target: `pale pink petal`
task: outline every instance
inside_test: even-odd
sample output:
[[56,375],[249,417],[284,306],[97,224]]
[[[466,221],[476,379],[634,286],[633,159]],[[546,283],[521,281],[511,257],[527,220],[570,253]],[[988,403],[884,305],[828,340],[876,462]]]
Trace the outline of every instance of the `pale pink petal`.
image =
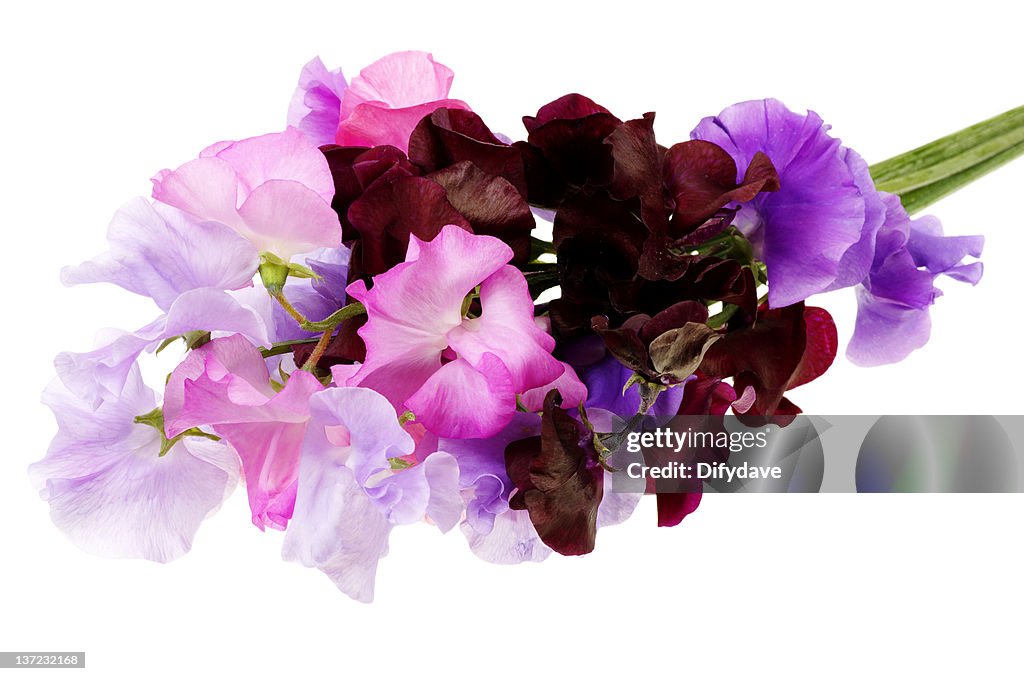
[[388,54],[361,70],[342,95],[342,116],[347,117],[360,104],[366,102],[378,102],[392,108],[406,107],[447,98],[454,76],[451,69],[434,61],[431,54],[418,51],[405,51]]
[[216,152],[216,157],[228,163],[236,172],[240,185],[247,189],[247,193],[254,191],[257,187],[271,180],[290,180],[303,185],[317,194],[326,202],[330,202],[334,195],[334,184],[326,159],[316,146],[300,130],[289,126],[284,132],[268,134],[231,143]]
[[[325,201],[304,185],[290,180],[270,180],[255,188],[237,212],[249,231],[248,236],[259,249],[277,254],[291,254],[307,252],[319,247],[337,247],[341,245],[341,227],[337,214],[331,209],[329,201]],[[303,219],[294,219],[298,215]]]
[[286,259],[319,246],[334,247],[340,243],[340,224],[330,208],[334,190],[333,180],[324,155],[299,131],[291,127],[285,131],[240,141],[219,143],[205,150],[199,159],[189,162],[174,171],[162,171],[153,178],[154,197],[203,219],[217,221],[229,226],[263,250],[271,249],[278,256]]
[[173,172],[165,171],[153,178],[153,198],[190,213],[198,218],[215,221],[229,226],[246,237],[246,229],[236,212],[240,201],[237,175],[229,163],[214,157],[190,160]]

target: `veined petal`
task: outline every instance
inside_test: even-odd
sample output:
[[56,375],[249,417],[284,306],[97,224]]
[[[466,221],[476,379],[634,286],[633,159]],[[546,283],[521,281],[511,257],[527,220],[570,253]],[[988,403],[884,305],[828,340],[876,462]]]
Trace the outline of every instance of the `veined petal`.
[[121,394],[96,408],[70,394],[57,380],[44,392],[44,401],[57,417],[59,429],[45,458],[29,467],[30,476],[51,508],[51,518],[57,526],[84,550],[108,557],[131,557],[166,562],[187,553],[200,523],[218,508],[238,479],[238,461],[233,451],[223,443],[196,438],[185,438],[160,457],[161,435],[151,426],[134,423],[134,417],[149,411],[156,405],[153,393],[142,384],[137,366],[132,366]]

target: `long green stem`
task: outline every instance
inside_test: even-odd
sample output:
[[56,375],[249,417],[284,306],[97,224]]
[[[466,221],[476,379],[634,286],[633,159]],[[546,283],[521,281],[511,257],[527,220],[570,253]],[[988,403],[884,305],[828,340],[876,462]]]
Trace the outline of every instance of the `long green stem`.
[[997,168],[1024,154],[1024,105],[870,167],[870,173],[878,189],[899,195],[906,210],[912,214]]

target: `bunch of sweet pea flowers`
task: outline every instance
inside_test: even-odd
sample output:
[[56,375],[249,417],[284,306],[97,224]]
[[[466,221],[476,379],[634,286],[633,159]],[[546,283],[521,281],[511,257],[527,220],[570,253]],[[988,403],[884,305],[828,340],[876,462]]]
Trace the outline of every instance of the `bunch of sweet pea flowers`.
[[[514,563],[593,551],[597,529],[629,518],[642,495],[610,492],[607,442],[616,416],[732,413],[773,418],[800,413],[785,392],[820,377],[835,359],[839,339],[828,311],[804,304],[810,295],[852,287],[859,315],[845,354],[859,365],[894,363],[925,344],[939,275],[974,284],[981,277],[982,236],[945,237],[935,218],[910,219],[905,205],[930,186],[901,187],[903,196],[878,190],[884,175],[897,187],[907,159],[872,168],[834,137],[817,114],[793,112],[776,100],[742,102],[699,122],[688,140],[664,148],[654,137],[654,113],[626,121],[578,93],[563,96],[523,119],[527,138],[516,142],[492,131],[467,103],[449,97],[453,72],[425,53],[403,51],[375,61],[350,82],[315,59],[303,69],[284,132],[209,146],[187,164],[154,175],[152,197],[132,199],[115,214],[108,231],[109,251],[62,273],[65,284],[108,282],[154,301],[160,315],[137,331],[103,336],[95,350],[56,357],[57,377],[43,394],[60,427],[45,457],[29,469],[58,526],[84,549],[107,556],[169,561],[187,552],[202,521],[215,511],[242,478],[256,527],[284,531],[283,557],[321,570],[348,596],[368,602],[393,527],[427,520],[445,533],[458,525],[474,554],[490,562]],[[700,492],[656,495],[659,525],[674,526],[699,505]],[[158,393],[142,382],[139,360],[186,350]]]

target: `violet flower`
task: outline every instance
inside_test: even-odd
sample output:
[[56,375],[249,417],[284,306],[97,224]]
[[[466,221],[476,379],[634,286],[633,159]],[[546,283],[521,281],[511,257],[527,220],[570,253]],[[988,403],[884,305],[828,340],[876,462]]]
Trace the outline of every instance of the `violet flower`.
[[[302,452],[295,513],[285,538],[283,557],[323,571],[342,591],[358,601],[372,601],[377,562],[387,553],[389,534],[394,525],[413,523],[428,517],[444,532],[450,529],[459,521],[463,506],[458,484],[459,468],[453,456],[438,451],[411,465],[404,458],[414,453],[414,440],[400,425],[395,410],[381,395],[364,388],[330,388],[309,398],[311,417]],[[400,460],[408,467],[395,469],[391,462]]]
[[741,102],[701,121],[690,136],[720,145],[736,160],[740,175],[757,152],[765,153],[777,169],[781,187],[777,192],[759,195],[743,205],[734,222],[754,244],[757,256],[767,264],[769,279],[768,301],[772,308],[786,307],[821,292],[858,285],[858,326],[846,354],[856,364],[881,364],[898,361],[927,342],[930,326],[927,308],[940,292],[931,285],[938,273],[975,284],[983,273],[980,263],[960,264],[966,255],[980,256],[983,237],[943,237],[936,218],[924,218],[914,227],[896,198],[875,189],[865,161],[828,134],[829,128],[816,113],[798,114],[774,99]]
[[80,265],[62,270],[62,281],[67,285],[103,282],[115,284],[134,293],[152,298],[164,313],[133,333],[115,333],[89,353],[60,353],[55,361],[59,377],[71,391],[96,406],[104,397],[116,397],[120,392],[131,366],[144,350],[153,348],[159,341],[198,330],[240,333],[259,345],[269,342],[266,321],[254,307],[244,304],[227,291],[248,287],[258,266],[258,253],[252,245],[223,224],[198,220],[176,208],[138,198],[127,203],[115,214],[108,231],[110,251]]

